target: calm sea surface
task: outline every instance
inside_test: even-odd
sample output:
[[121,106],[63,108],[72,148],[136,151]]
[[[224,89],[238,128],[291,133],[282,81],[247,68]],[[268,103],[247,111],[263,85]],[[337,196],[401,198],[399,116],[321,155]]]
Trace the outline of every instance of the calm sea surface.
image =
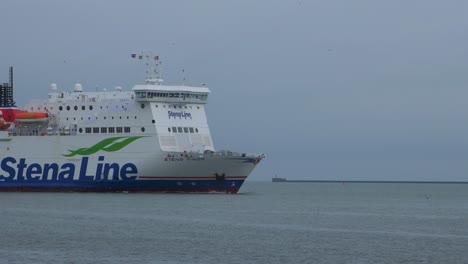
[[54,193],[0,193],[0,263],[468,263],[468,185],[442,184],[273,183],[246,182],[239,195],[211,194]]

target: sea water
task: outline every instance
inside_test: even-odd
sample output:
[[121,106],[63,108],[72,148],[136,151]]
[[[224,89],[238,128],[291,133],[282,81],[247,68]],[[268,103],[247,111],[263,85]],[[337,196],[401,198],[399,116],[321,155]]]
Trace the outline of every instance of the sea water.
[[313,183],[284,183],[246,182],[238,195],[218,194],[87,193],[0,193],[0,263],[357,263],[468,263],[468,185],[444,184]]

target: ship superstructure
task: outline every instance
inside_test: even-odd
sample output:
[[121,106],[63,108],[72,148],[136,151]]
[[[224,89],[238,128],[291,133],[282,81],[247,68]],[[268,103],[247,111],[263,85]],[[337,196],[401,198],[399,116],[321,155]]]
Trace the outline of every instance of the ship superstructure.
[[13,100],[13,71],[11,67],[10,72],[10,82],[0,87],[1,116],[0,121],[0,146],[2,150],[0,166],[0,190],[43,191],[133,191],[218,192],[236,193],[249,174],[264,155],[225,151],[217,152],[214,147],[206,116],[205,107],[210,91],[207,87],[177,86],[166,86],[158,76],[149,75],[145,84],[134,86],[131,91],[126,91],[119,87],[111,91],[86,91],[77,83],[72,91],[59,91],[53,83],[47,100],[35,100],[30,102],[21,110],[17,109]]

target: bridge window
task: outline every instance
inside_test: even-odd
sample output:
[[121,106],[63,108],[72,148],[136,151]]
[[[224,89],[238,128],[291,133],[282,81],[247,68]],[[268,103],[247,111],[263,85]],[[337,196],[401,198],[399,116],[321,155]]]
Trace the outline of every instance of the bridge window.
[[172,127],[172,131],[173,133],[177,133],[177,128],[176,127]]
[[184,133],[189,133],[189,131],[188,127],[184,127],[183,130],[184,128]]
[[117,127],[116,129],[117,133],[122,133],[122,127]]
[[146,98],[146,92],[137,92],[135,93],[137,98]]
[[85,128],[85,133],[91,133],[91,129],[92,128],[89,127]]
[[109,127],[108,129],[109,133],[115,133],[115,128],[113,127]]
[[94,127],[93,129],[93,133],[99,133],[99,127]]
[[101,127],[101,133],[107,133],[107,127]]
[[178,133],[183,133],[183,131],[182,127],[178,127],[177,129]]
[[189,128],[190,133],[194,133],[194,128],[192,127]]
[[126,133],[130,133],[130,127],[124,127],[124,132]]

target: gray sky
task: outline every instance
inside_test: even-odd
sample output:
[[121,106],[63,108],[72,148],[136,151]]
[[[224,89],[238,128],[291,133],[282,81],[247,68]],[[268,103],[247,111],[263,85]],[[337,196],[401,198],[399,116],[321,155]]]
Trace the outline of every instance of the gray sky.
[[14,65],[16,100],[21,107],[30,99],[46,98],[50,83],[55,82],[61,89],[71,89],[77,81],[90,90],[123,86],[125,90],[144,81],[144,67],[129,57],[131,53],[150,50],[158,52],[164,64],[163,72],[167,84],[182,84],[182,68],[186,71],[186,84],[199,85],[205,83],[212,91],[207,112],[216,149],[266,153],[267,157],[251,175],[251,180],[268,180],[276,174],[292,179],[359,180],[468,180],[468,118],[467,114],[468,82],[468,1],[374,1],[328,0],[324,1],[248,0],[226,1],[138,1],[82,0],[78,1],[46,0],[39,1],[1,0],[0,81],[6,82],[8,66]]

